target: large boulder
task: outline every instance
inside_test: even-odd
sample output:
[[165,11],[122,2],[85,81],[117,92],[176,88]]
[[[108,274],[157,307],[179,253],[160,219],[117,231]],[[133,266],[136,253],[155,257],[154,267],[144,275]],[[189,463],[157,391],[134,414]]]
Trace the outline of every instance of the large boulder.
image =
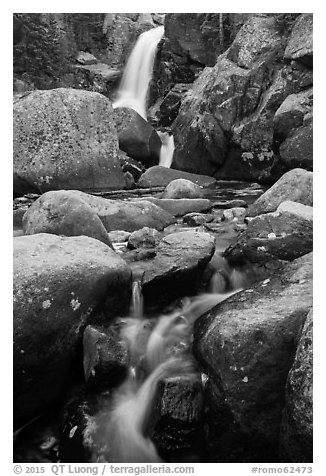
[[187,172],[182,171],[160,166],[153,166],[144,172],[141,176],[137,183],[137,187],[142,188],[162,187],[166,187],[171,181],[182,178],[193,182],[201,186],[206,187],[216,184],[216,179],[208,176],[196,174],[192,174]]
[[126,311],[130,300],[131,274],[129,267],[114,251],[100,241],[87,237],[59,237],[48,233],[14,238],[14,423],[16,428],[35,417],[41,412],[62,399],[73,376],[77,376],[76,363],[82,331],[88,323],[100,323]]
[[271,187],[264,193],[248,208],[247,215],[251,217],[275,211],[281,203],[288,200],[301,203],[308,206],[313,206],[313,173],[300,168],[296,168],[286,173]]
[[206,266],[215,252],[215,238],[208,233],[192,231],[184,231],[168,234],[162,239],[156,249],[156,254],[154,258],[139,262],[134,262],[130,264],[133,271],[141,270],[143,274],[142,282],[144,299],[147,304],[151,304],[166,301],[170,301],[180,295],[188,295],[195,291],[200,283]]
[[254,217],[249,221],[247,229],[225,250],[224,255],[232,263],[248,262],[260,264],[275,260],[284,260],[291,261],[299,257],[312,251],[313,247],[313,208],[296,202],[287,201],[281,203],[275,212],[268,213]]
[[281,161],[286,164],[287,168],[298,167],[304,168],[311,171],[313,167],[313,124],[311,123],[306,126],[303,126],[293,131],[289,135],[281,145],[280,148],[280,153]]
[[288,376],[286,388],[286,400],[282,423],[281,434],[281,458],[284,462],[307,463],[313,462],[313,311],[311,310],[308,315],[303,329],[293,365]]
[[118,160],[118,140],[114,122],[111,102],[101,94],[79,90],[59,88],[60,89],[33,91],[15,99],[14,104],[14,193],[18,195],[31,191],[37,190],[42,193],[49,190],[66,189],[73,188],[88,191],[94,191],[125,188],[125,179]]
[[297,60],[301,62],[309,67],[312,67],[313,61],[313,16],[310,12],[299,16],[294,25],[284,54],[285,59],[292,60]]
[[23,217],[23,226],[24,234],[28,235],[40,233],[50,233],[58,235],[73,236],[78,236],[85,235],[99,240],[112,247],[111,241],[105,228],[99,217],[85,201],[83,201],[71,191],[62,190],[47,192],[44,194],[31,205]]
[[127,153],[131,157],[139,161],[148,167],[159,164],[160,152],[162,145],[160,138],[152,126],[134,110],[126,107],[117,107],[114,111],[114,117],[118,135],[120,149]]
[[202,188],[198,185],[186,179],[176,179],[169,183],[165,189],[161,197],[163,199],[183,199],[181,198],[191,199],[204,198],[204,194]]
[[292,365],[303,325],[312,304],[312,252],[292,262],[270,278],[236,294],[219,304],[196,322],[194,340],[195,354],[209,378],[206,390],[209,461],[214,462],[263,462],[278,461],[279,436],[287,377]]
[[[48,192],[35,201],[24,221],[25,233],[37,232],[46,230],[52,233],[65,234],[79,234],[83,232],[104,241],[109,239],[104,232],[110,232],[115,230],[134,231],[146,226],[160,230],[175,222],[175,218],[166,211],[147,200],[111,200],[91,195],[76,190]],[[104,229],[100,225],[96,217],[100,219]],[[86,220],[90,220],[89,224]]]

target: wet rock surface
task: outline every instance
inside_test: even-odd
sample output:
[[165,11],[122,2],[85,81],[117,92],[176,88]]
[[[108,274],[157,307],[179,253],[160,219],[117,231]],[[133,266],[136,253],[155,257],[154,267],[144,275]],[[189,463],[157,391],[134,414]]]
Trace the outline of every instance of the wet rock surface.
[[292,366],[303,325],[312,304],[312,254],[310,253],[292,262],[270,278],[234,295],[200,318],[195,327],[194,347],[195,353],[209,377],[211,384],[206,393],[209,414],[207,419],[210,460],[216,462],[221,461],[226,462],[249,461],[265,462],[278,460],[279,433],[284,403],[284,391],[288,373]]
[[159,163],[160,151],[162,144],[160,139],[153,127],[134,110],[124,107],[119,107],[114,110],[114,116],[119,142],[119,147],[131,157],[139,161],[148,167],[154,166]]
[[83,335],[83,365],[87,391],[103,391],[122,382],[127,375],[129,360],[128,350],[124,342],[119,338],[119,334],[112,328],[107,328],[99,326],[89,325],[85,329]]
[[61,399],[64,395],[76,365],[77,345],[84,327],[93,320],[104,318],[99,315],[96,319],[96,310],[100,308],[108,319],[125,309],[130,296],[131,276],[130,269],[122,259],[106,245],[97,240],[87,237],[59,237],[48,233],[14,238],[14,405],[15,427],[21,425]]
[[285,407],[283,414],[281,430],[280,452],[282,461],[299,462],[309,463],[313,461],[313,311],[311,310],[308,315],[301,335],[294,362],[289,373],[286,386]]
[[200,374],[182,376],[167,378],[160,382],[157,389],[151,416],[151,422],[149,432],[155,444],[160,455],[168,462],[183,461],[195,461],[199,459],[202,451],[203,436],[202,429],[204,405],[202,386]]
[[149,305],[156,301],[161,302],[168,301],[180,295],[189,293],[197,287],[200,281],[205,268],[212,256],[215,250],[215,241],[214,237],[207,233],[195,231],[183,231],[176,233],[171,233],[163,238],[155,250],[155,258],[140,262],[131,262],[130,265],[133,271],[140,268],[144,273],[142,281],[144,298]]

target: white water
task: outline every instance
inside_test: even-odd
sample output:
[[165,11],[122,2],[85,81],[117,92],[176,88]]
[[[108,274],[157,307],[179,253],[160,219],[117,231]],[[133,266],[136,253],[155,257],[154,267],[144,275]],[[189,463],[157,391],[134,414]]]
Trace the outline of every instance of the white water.
[[[169,314],[160,316],[153,326],[150,321],[144,319],[141,292],[141,282],[138,278],[133,288],[131,317],[124,320],[121,336],[128,344],[130,356],[130,367],[129,374],[126,380],[113,394],[110,408],[103,409],[97,414],[93,423],[95,430],[93,437],[97,450],[92,462],[146,463],[162,461],[154,444],[147,435],[147,428],[157,387],[158,382],[166,377],[190,375],[194,373],[193,361],[189,350],[192,337],[193,326],[196,319],[240,289],[233,289],[225,293],[223,282],[223,292],[219,291],[220,287],[213,275],[212,285],[218,292],[203,294],[193,298],[185,298],[181,307]],[[229,268],[224,259],[218,261],[218,266],[229,274],[229,285],[234,279],[235,285],[244,284],[244,276],[239,273],[235,276],[233,270]],[[216,267],[216,274],[220,274]]]
[[114,108],[119,107],[128,107],[133,109],[141,115],[147,121],[147,96],[149,84],[152,76],[153,67],[157,46],[164,33],[164,26],[160,26],[152,29],[141,34],[138,39],[126,65],[118,92],[118,96],[116,101],[113,105]]
[[159,165],[165,167],[169,168],[171,165],[173,157],[174,147],[174,140],[173,136],[165,132],[157,131],[157,133],[161,139],[162,145],[160,153],[160,158]]

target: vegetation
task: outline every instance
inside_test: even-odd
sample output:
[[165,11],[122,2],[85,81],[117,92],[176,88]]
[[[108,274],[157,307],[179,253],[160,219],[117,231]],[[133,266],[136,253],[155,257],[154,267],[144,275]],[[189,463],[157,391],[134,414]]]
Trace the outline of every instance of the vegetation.
[[31,14],[14,14],[14,48],[13,52],[14,64],[14,73],[17,78],[24,73],[24,77],[30,82],[34,82],[36,87],[43,89],[58,82],[63,73],[68,69],[68,59],[63,51],[61,44],[62,33],[53,14],[29,13]]

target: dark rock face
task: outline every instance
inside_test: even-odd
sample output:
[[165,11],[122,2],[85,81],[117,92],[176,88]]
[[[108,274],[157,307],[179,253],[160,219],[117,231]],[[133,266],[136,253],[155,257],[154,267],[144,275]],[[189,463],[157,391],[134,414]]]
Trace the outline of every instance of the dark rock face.
[[248,208],[247,215],[251,217],[275,211],[282,202],[290,200],[291,201],[301,203],[304,205],[311,206],[313,205],[313,174],[302,169],[296,168],[286,173],[271,187],[264,193]]
[[282,260],[291,261],[312,251],[313,247],[313,208],[295,202],[287,201],[282,203],[275,212],[268,213],[254,217],[249,221],[247,229],[225,250],[224,255],[230,262],[235,263],[248,262],[260,264],[275,260]]
[[149,432],[152,439],[160,455],[168,462],[179,461],[184,461],[184,458],[197,456],[198,458],[203,442],[202,428],[204,407],[201,379],[199,374],[166,378],[159,382],[155,397],[151,419],[151,428]]
[[301,336],[293,365],[288,376],[286,388],[286,400],[282,423],[281,434],[280,452],[282,461],[287,462],[296,462],[309,463],[313,461],[313,311],[311,310],[308,315]]
[[205,395],[208,408],[207,422],[208,430],[207,438],[211,462],[265,462],[278,461],[278,453],[280,426],[284,404],[284,392],[288,373],[292,365],[303,325],[312,304],[312,252],[294,261],[269,279],[256,284],[252,288],[236,294],[220,304],[198,320],[195,327],[194,346],[195,354],[209,377],[209,384]]
[[[280,146],[284,138],[274,131],[274,115],[288,95],[299,93],[312,85],[312,70],[297,62],[288,63],[283,57],[284,47],[287,39],[288,29],[279,27],[286,16],[268,14],[251,16],[238,33],[229,49],[218,57],[215,66],[204,69],[182,100],[178,116],[172,125],[175,145],[172,167],[182,170],[210,175],[219,178],[243,180],[274,181],[285,171],[298,164],[303,164],[311,169],[311,150],[306,150],[301,154],[309,158],[299,157],[296,163],[294,157],[298,151],[294,139],[290,146],[283,145],[291,150],[282,153]],[[290,134],[296,134],[297,126]],[[304,130],[305,138],[308,131]]]
[[127,375],[129,360],[129,355],[125,343],[119,339],[118,333],[112,328],[106,329],[102,327],[88,325],[83,334],[83,365],[87,391],[97,392],[107,390],[122,382]]
[[118,140],[113,117],[113,109],[110,101],[101,94],[62,88],[46,91],[35,91],[14,100],[14,192],[18,195],[26,192],[29,183],[32,193],[36,189],[42,193],[49,190],[67,189],[74,188],[88,191],[118,189],[125,188],[125,182],[122,170],[117,156],[118,150]]
[[120,149],[127,153],[131,157],[139,161],[148,167],[155,165],[159,163],[160,152],[162,144],[158,135],[151,125],[140,116],[137,112],[132,109],[126,108],[116,108],[114,112],[114,117],[118,135]]
[[192,85],[183,83],[174,85],[164,98],[161,103],[157,114],[158,118],[158,122],[161,126],[165,127],[170,126],[176,118],[178,114],[181,102],[185,94],[190,88]]
[[313,127],[312,123],[306,126],[303,126],[293,131],[280,146],[280,153],[281,161],[286,164],[286,168],[301,167],[307,170],[313,170]]
[[193,174],[186,172],[172,169],[160,166],[154,166],[145,171],[140,178],[137,183],[137,187],[142,188],[161,187],[165,187],[173,180],[181,178],[189,180],[203,187],[207,187],[216,183],[215,179],[211,177],[197,174]]
[[97,319],[95,314],[100,307],[109,319],[121,312],[125,312],[130,299],[131,281],[131,272],[125,262],[111,249],[99,241],[88,237],[59,237],[48,233],[14,238],[14,415],[15,427],[22,425],[62,398],[72,377],[78,375],[79,368],[75,362],[78,351],[77,345],[84,327]]
[[44,194],[31,205],[23,218],[23,228],[25,236],[40,233],[50,233],[58,235],[73,236],[88,236],[99,240],[113,248],[107,232],[103,224],[98,216],[91,208],[88,204],[69,191],[53,191]]
[[[179,83],[187,84],[192,83],[200,71],[206,66],[213,66],[218,55],[222,53],[230,44],[236,33],[244,22],[251,14],[186,13],[185,13],[165,14],[165,38],[159,46],[157,57],[154,67],[154,71],[150,94],[152,103],[159,97],[166,97],[174,86]],[[166,115],[163,111],[161,126],[165,121]],[[169,97],[168,102],[173,98]]]

